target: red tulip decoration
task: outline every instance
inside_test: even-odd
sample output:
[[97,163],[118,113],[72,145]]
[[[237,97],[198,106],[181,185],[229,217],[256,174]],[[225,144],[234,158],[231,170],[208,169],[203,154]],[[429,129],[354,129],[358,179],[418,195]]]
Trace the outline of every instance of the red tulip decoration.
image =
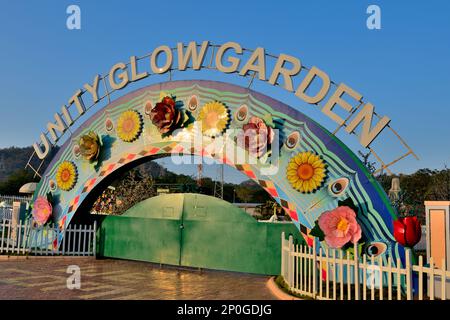
[[421,238],[421,226],[419,221],[416,216],[408,216],[404,217],[401,217],[393,222],[394,230],[394,237],[399,243],[405,247],[411,248],[415,246],[419,242]]

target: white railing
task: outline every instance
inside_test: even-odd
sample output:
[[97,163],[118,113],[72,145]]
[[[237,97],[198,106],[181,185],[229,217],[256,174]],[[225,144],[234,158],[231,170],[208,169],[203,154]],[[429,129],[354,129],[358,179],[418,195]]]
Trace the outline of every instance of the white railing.
[[7,255],[59,255],[82,256],[96,256],[96,222],[92,225],[77,226],[69,225],[64,231],[60,231],[57,225],[48,225],[40,227],[36,227],[28,220],[24,222],[20,221],[16,224],[11,220],[0,220],[0,254]]
[[427,226],[423,225],[421,227],[421,238],[419,242],[414,246],[414,249],[420,251],[426,251],[427,247],[427,242],[426,227]]
[[29,206],[32,199],[32,197],[30,196],[18,196],[4,195],[0,195],[0,221],[3,219],[12,219],[13,205],[14,202],[20,202],[25,204],[27,210]]
[[[369,257],[365,254],[359,256],[355,247],[356,254],[352,256],[348,252],[344,255],[343,250],[316,250],[316,245],[314,240],[313,247],[294,245],[292,235],[287,241],[283,231],[282,238],[281,274],[291,291],[301,295],[323,300],[411,300],[415,299],[422,300],[427,299],[434,300],[435,296],[445,300],[449,296],[446,290],[450,280],[450,271],[445,270],[445,261],[442,261],[442,267],[437,270],[431,258],[428,266],[424,266],[422,256],[419,257],[417,266],[411,263],[411,250],[406,251],[405,266],[401,265],[400,258],[393,262],[390,257],[385,262],[382,257]],[[413,293],[413,277],[417,278],[417,292]],[[428,294],[424,291],[428,288]]]
[[13,203],[13,202],[17,202],[30,203],[32,199],[32,197],[30,196],[20,196],[4,195],[0,195],[0,203],[5,203],[5,205],[12,207]]
[[0,220],[7,219],[5,220],[10,220],[12,219],[12,215],[13,209],[12,207],[6,207],[8,206],[2,207],[4,206],[0,207]]

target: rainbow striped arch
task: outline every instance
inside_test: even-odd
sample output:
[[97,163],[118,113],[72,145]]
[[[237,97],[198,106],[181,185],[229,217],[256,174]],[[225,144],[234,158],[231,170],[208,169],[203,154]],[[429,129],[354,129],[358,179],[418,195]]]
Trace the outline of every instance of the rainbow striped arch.
[[[46,170],[35,193],[35,197],[51,192],[58,201],[54,206],[54,215],[63,231],[75,215],[87,213],[76,212],[91,191],[107,177],[114,174],[121,167],[160,155],[179,154],[193,154],[212,157],[237,169],[259,184],[284,208],[309,244],[314,240],[309,233],[318,217],[322,212],[336,208],[339,201],[349,198],[358,206],[359,212],[357,218],[362,230],[365,245],[379,245],[384,249],[376,254],[386,259],[389,255],[395,262],[398,257],[404,262],[404,249],[395,240],[392,233],[392,221],[397,218],[384,191],[352,151],[328,131],[296,109],[260,93],[232,84],[213,81],[197,80],[188,81],[173,81],[151,85],[127,94],[112,102],[100,110],[79,127],[60,149]],[[263,175],[261,163],[251,164],[236,163],[233,159],[223,155],[211,154],[206,147],[195,148],[183,138],[191,132],[187,126],[176,134],[162,134],[152,122],[149,115],[149,106],[154,106],[166,95],[175,96],[178,104],[189,112],[194,122],[203,106],[215,101],[226,106],[228,113],[227,123],[228,129],[240,129],[253,118],[265,119],[270,114],[274,127],[279,132],[278,143],[272,144],[279,150],[278,173],[274,175]],[[316,186],[315,190],[308,192],[299,192],[288,179],[286,173],[290,161],[296,154],[309,152],[318,156],[326,165],[326,175],[322,182]],[[94,131],[102,138],[103,147],[97,167],[84,160],[75,151],[78,138],[90,131]],[[142,130],[136,130],[136,138],[132,141],[124,141],[118,137],[117,128],[118,117],[130,110],[136,111],[143,118]],[[71,161],[77,166],[78,178],[73,189],[66,191],[50,188],[59,165],[65,161]],[[62,232],[54,242],[57,246],[61,242]]]

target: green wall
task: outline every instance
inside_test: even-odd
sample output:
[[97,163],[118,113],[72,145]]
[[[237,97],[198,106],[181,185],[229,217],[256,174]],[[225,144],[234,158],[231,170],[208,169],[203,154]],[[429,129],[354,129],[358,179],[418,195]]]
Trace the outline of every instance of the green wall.
[[294,224],[288,223],[274,223],[258,222],[240,209],[227,202],[213,197],[197,194],[167,194],[145,200],[131,208],[123,216],[107,216],[100,225],[98,252],[100,256],[145,261],[166,264],[263,274],[280,274],[281,240],[281,233],[292,234],[300,244],[303,240]]

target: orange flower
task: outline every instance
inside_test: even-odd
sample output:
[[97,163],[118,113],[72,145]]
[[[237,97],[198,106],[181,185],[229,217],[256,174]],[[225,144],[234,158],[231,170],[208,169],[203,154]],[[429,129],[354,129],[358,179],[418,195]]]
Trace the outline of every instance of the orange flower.
[[291,159],[287,167],[287,178],[293,188],[303,193],[313,192],[321,187],[321,186],[325,180],[326,174],[326,166],[322,159],[317,155],[311,152],[302,152],[291,158]]

